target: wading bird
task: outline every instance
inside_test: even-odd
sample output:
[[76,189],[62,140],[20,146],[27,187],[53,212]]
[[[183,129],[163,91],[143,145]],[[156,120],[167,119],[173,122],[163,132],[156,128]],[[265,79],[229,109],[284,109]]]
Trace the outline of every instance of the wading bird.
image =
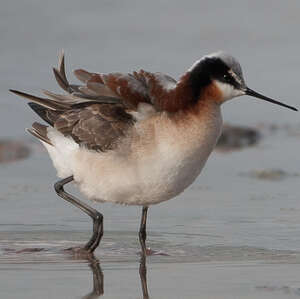
[[46,148],[61,179],[54,186],[58,195],[82,210],[93,219],[93,233],[91,238],[80,251],[92,254],[99,244],[103,233],[103,215],[64,190],[64,185],[73,181],[79,186],[81,192],[89,199],[99,202],[110,202],[127,205],[138,205],[143,206],[139,235],[143,255],[146,253],[146,224],[148,207],[175,197],[186,189],[197,177],[215,146],[222,129],[221,104],[232,98],[244,95],[252,96],[297,111],[297,109],[259,94],[246,86],[240,65],[235,58],[223,52],[219,52],[205,56],[193,64],[178,81],[162,73],[153,73],[142,70],[130,74],[114,73],[105,74],[88,72],[80,69],[74,71],[75,75],[84,85],[70,85],[65,74],[64,55],[60,56],[58,68],[53,69],[58,84],[67,92],[63,95],[43,91],[47,98],[38,97],[15,90],[11,91],[30,100],[29,105],[48,125],[34,123],[28,131],[40,140]]

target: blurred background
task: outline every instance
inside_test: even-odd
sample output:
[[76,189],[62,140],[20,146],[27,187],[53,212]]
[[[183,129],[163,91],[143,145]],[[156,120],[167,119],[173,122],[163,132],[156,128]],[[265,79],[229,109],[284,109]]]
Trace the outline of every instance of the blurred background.
[[[0,0],[0,101],[0,271],[0,295],[4,298],[76,298],[91,285],[89,268],[74,261],[69,265],[58,249],[85,242],[91,232],[91,222],[87,217],[57,197],[52,186],[57,177],[45,150],[23,131],[38,119],[22,99],[8,92],[9,88],[40,94],[42,88],[57,92],[59,88],[54,79],[51,67],[56,66],[59,50],[65,49],[67,74],[71,82],[76,82],[71,71],[78,67],[97,72],[130,72],[141,69],[163,72],[177,78],[198,59],[206,54],[220,50],[230,53],[240,61],[248,86],[264,94],[300,108],[298,92],[300,40],[300,1],[236,1],[122,1],[118,0],[84,1]],[[300,262],[299,146],[300,130],[299,113],[244,96],[226,103],[223,107],[224,122],[238,128],[245,126],[252,130],[233,131],[233,138],[237,138],[237,148],[220,148],[211,157],[202,174],[190,188],[176,199],[151,208],[149,215],[149,246],[170,255],[150,257],[149,263],[152,298],[238,298],[269,298],[298,297]],[[132,298],[139,295],[137,229],[141,212],[139,208],[108,205],[95,205],[104,213],[105,231],[102,247],[97,251],[106,278],[107,298]],[[19,255],[6,249],[22,249],[29,247],[47,248],[38,255],[31,254]],[[59,297],[50,291],[59,283]],[[15,160],[15,155],[28,158],[9,163],[5,160]],[[251,135],[255,142],[250,142],[247,134]],[[116,287],[116,281],[122,281],[121,286]],[[174,281],[178,281],[178,288],[174,287]]]
[[[298,1],[289,1],[285,3],[281,1],[264,2],[256,1],[226,1],[226,6],[218,1],[148,1],[111,1],[107,0],[97,1],[43,1],[39,0],[9,1],[1,0],[0,22],[1,44],[0,50],[2,110],[6,124],[7,111],[13,110],[18,116],[20,123],[30,126],[32,118],[31,112],[23,107],[15,97],[7,94],[8,88],[17,88],[36,91],[45,88],[56,90],[57,86],[53,79],[51,67],[56,65],[58,52],[64,48],[66,55],[68,73],[75,68],[80,67],[100,72],[122,71],[127,72],[141,68],[151,71],[163,71],[177,78],[196,60],[204,55],[221,49],[237,57],[243,68],[246,80],[250,86],[269,95],[286,101],[294,105],[298,104],[297,92],[299,72],[298,59],[300,50],[299,31],[299,13],[300,5]],[[279,122],[287,121],[292,115],[287,111],[249,99],[233,101],[224,107],[224,118],[238,123],[254,123],[271,117]],[[19,124],[14,125],[10,123],[10,131],[6,132],[5,126],[1,126],[0,135],[22,134],[19,130]]]

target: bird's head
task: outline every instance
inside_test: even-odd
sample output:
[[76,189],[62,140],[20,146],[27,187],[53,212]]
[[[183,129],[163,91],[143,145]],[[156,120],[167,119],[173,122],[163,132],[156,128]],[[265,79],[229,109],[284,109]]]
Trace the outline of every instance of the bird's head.
[[195,62],[189,70],[190,75],[189,77],[189,81],[195,97],[199,98],[203,90],[208,87],[214,86],[219,91],[215,94],[217,98],[215,100],[221,103],[238,96],[247,95],[251,96],[297,111],[295,107],[290,106],[283,103],[267,97],[247,87],[245,82],[240,64],[234,57],[223,52],[219,52],[207,55]]

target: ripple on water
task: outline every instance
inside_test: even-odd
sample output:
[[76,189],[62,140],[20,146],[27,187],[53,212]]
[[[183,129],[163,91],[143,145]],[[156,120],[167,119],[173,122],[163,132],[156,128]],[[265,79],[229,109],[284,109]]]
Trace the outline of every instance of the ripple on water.
[[[208,246],[190,246],[186,244],[178,244],[164,239],[152,238],[148,245],[154,250],[153,255],[149,257],[149,262],[154,263],[174,263],[197,262],[232,262],[249,261],[287,263],[300,263],[300,252],[296,251],[268,249],[246,246],[226,246],[217,244]],[[86,232],[63,232],[61,231],[56,233],[52,232],[47,233],[31,232],[22,233],[24,240],[5,238],[3,231],[0,243],[0,263],[27,263],[50,262],[54,263],[64,261],[74,261],[74,256],[63,250],[72,247],[77,247],[83,244],[86,237]],[[118,233],[112,234],[104,238],[95,254],[102,262],[136,262],[139,258],[139,252],[140,248],[137,240],[131,232],[122,232],[122,239]],[[67,241],[62,238],[67,235],[70,241]],[[10,236],[15,235],[10,231]]]

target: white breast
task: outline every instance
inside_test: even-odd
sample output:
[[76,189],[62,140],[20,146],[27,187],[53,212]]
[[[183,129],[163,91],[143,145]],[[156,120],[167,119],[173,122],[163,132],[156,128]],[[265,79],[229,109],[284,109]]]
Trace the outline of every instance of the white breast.
[[174,197],[179,194],[191,184],[192,184],[200,173],[216,143],[221,131],[222,121],[220,111],[216,110],[214,115],[208,115],[200,121],[196,120],[193,124],[189,123],[184,126],[171,128],[167,126],[157,128],[157,141],[156,146],[151,155],[145,155],[140,161],[138,166],[142,189],[143,197],[149,204],[157,203]]
[[[56,132],[50,134],[52,143],[56,145],[59,151],[51,149],[47,146],[49,152],[60,177],[73,174],[76,181],[79,185],[82,192],[90,199],[132,205],[148,205],[158,203],[172,198],[180,193],[192,183],[200,173],[220,134],[222,122],[219,105],[200,117],[194,117],[187,121],[179,124],[170,119],[168,115],[163,113],[138,124],[135,129],[134,134],[118,150],[101,153],[95,152],[76,146],[76,143]],[[75,144],[71,147],[70,142]],[[65,149],[63,154],[61,149]]]

